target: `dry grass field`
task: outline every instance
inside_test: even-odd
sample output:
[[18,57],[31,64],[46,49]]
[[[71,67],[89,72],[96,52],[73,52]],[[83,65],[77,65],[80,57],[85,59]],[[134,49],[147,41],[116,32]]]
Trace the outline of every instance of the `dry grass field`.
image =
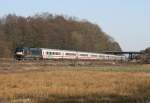
[[141,66],[122,66],[90,67],[43,67],[28,67],[19,69],[19,68],[11,70],[4,70],[0,66],[1,71],[0,72],[0,103],[150,103],[150,65],[143,65]]

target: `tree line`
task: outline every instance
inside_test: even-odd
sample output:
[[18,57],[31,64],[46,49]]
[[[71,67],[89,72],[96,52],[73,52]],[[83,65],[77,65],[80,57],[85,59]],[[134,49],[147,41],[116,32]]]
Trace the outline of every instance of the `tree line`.
[[61,15],[54,15],[47,13],[43,13],[41,14],[37,14],[33,16],[24,17],[22,16],[18,16],[14,14],[10,14],[4,17],[0,17],[0,57],[12,57],[14,51],[16,47],[25,47],[46,48],[59,49],[74,50],[83,51],[94,52],[109,51],[107,50],[114,51],[121,51],[121,48],[117,42],[111,37],[104,32],[102,30],[98,25],[85,20],[79,20],[73,17],[68,17]]
[[141,59],[142,59],[144,63],[150,63],[150,47],[149,47],[144,50],[140,52],[144,53],[141,55]]

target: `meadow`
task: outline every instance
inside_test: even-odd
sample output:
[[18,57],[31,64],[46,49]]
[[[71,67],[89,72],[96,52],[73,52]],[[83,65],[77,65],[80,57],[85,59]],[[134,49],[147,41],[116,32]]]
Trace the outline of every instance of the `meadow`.
[[15,66],[10,69],[5,70],[0,67],[1,71],[0,72],[0,103],[149,103],[150,101],[150,65],[132,65],[128,66],[124,65],[125,66],[112,66],[88,67],[84,67],[76,66],[78,67],[65,66],[61,67],[53,66],[39,66],[41,67],[36,66],[26,67],[22,68],[22,67],[15,69]]

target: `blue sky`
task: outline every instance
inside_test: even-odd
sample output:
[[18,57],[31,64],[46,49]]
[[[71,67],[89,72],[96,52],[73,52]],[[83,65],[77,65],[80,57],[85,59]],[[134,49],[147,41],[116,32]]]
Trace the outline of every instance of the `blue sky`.
[[10,13],[14,13],[18,15],[25,16],[33,15],[37,13],[47,12],[55,14],[63,14],[69,16],[74,16],[80,19],[85,19],[97,24],[102,28],[104,32],[105,32],[111,36],[117,41],[118,41],[124,51],[136,51],[141,50],[147,47],[150,47],[150,0],[0,0],[0,16],[3,16]]

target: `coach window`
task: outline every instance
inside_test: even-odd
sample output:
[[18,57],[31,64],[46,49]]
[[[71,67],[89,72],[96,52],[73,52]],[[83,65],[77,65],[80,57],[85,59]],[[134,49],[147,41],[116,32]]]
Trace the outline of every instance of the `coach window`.
[[77,54],[73,53],[66,53],[66,55],[71,56],[75,56]]
[[90,55],[93,57],[97,57],[97,55]]
[[51,55],[61,55],[61,53],[59,52],[51,52]]
[[61,53],[59,52],[55,52],[55,55],[61,55]]
[[53,55],[53,52],[49,52],[49,55]]
[[88,54],[80,54],[80,56],[88,56]]

